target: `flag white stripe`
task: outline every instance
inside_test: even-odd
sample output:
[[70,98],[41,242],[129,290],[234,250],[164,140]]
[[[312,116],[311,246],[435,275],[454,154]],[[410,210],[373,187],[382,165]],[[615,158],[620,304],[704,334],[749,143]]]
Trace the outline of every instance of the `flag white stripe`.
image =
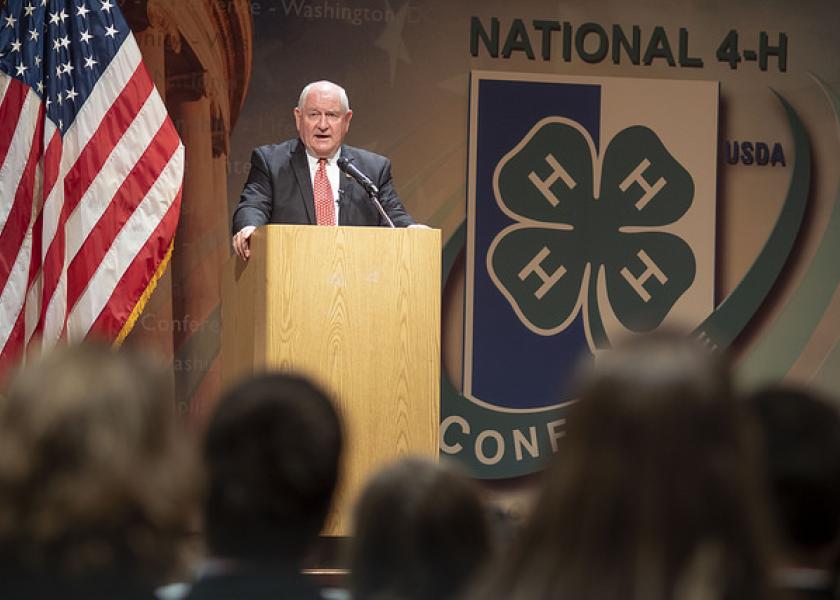
[[[40,316],[41,298],[41,272],[39,267],[31,284],[26,292],[24,307],[25,312],[24,319],[24,347],[28,344],[33,334],[38,322]],[[33,198],[33,224],[37,219],[40,209],[40,205],[43,195],[43,177],[44,159],[43,154],[39,159],[35,174],[35,184]],[[33,248],[33,252],[40,252],[40,248]]]
[[5,318],[0,321],[0,349],[4,348],[21,312],[24,307],[32,253],[33,235],[33,224],[37,215],[33,210],[22,245],[19,251],[0,299],[0,314],[14,316],[14,318]]
[[116,145],[69,218],[66,224],[66,259],[68,263],[73,259],[97,222],[110,205],[115,195],[144,153],[167,116],[165,108],[158,94],[151,94],[124,135]]
[[[45,256],[56,231],[63,202],[59,202],[59,196],[63,201],[63,187],[62,182],[69,166],[63,161],[63,146],[62,149],[62,158],[59,163],[59,173],[53,186],[44,202],[42,222],[42,256]],[[45,155],[54,136],[59,135],[56,125],[51,120],[47,119],[44,125],[44,149]]]
[[3,229],[10,214],[19,185],[29,158],[37,123],[37,118],[40,107],[40,99],[36,93],[30,89],[26,96],[5,161],[0,168],[0,223],[0,232]]
[[7,91],[12,80],[12,78],[5,74],[0,71],[0,105],[1,105]]
[[120,280],[174,201],[180,187],[184,164],[184,147],[181,143],[152,187],[117,236],[114,242],[90,280],[88,285],[68,317],[68,342],[83,339],[106,305]]
[[[0,311],[4,315],[9,315],[9,318],[0,319],[0,349],[4,348],[11,332],[23,307],[24,292],[29,268],[29,259],[31,255],[32,237],[31,239],[31,228],[24,240],[10,273],[9,282],[0,298]],[[18,289],[19,282],[23,278],[23,289]]]
[[[64,320],[66,313],[66,280],[67,260],[62,263],[61,273],[57,285],[48,301],[47,308],[45,312],[42,336],[44,350],[52,347],[59,339],[64,326]],[[64,201],[64,187],[61,183],[65,173],[61,173],[59,181],[54,187],[49,199],[53,201],[55,210],[60,211]],[[44,239],[44,258],[46,261],[48,247]]]

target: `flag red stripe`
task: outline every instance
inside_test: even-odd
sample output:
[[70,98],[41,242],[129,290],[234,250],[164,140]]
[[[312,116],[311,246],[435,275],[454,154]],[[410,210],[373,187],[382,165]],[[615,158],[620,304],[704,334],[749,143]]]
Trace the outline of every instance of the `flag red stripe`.
[[41,255],[42,233],[43,213],[39,213],[33,226],[32,257],[30,264],[28,283],[28,288],[32,284],[41,266]]
[[[59,218],[59,226],[47,251],[43,250],[43,238],[41,247],[37,250],[41,253],[42,270],[41,311],[35,333],[42,332],[49,301],[54,291],[63,267],[64,255],[64,235],[62,223],[67,217],[62,212]],[[44,155],[44,172],[45,176],[44,197],[47,198],[58,177],[63,148],[60,132],[56,129]],[[46,284],[47,280],[53,282],[49,288]],[[50,183],[49,188],[46,183]]]
[[[26,303],[29,301],[29,294],[33,284],[41,268],[41,254],[43,213],[39,213],[33,225],[32,240],[32,251],[27,286],[27,296],[21,314],[25,316],[27,309]],[[29,344],[31,339],[35,339],[35,333],[37,330],[37,322],[36,327],[30,334],[33,337],[23,340],[24,344]]]
[[25,309],[18,313],[17,318],[8,338],[0,353],[0,379],[2,379],[3,375],[19,360],[23,352],[24,321]]
[[12,78],[8,86],[6,93],[0,106],[0,164],[4,163],[8,153],[22,110],[25,101],[30,88],[25,84],[19,80]]
[[115,102],[103,116],[97,129],[64,179],[65,199],[69,215],[76,207],[93,180],[99,173],[114,148],[131,124],[149,96],[153,88],[153,83],[144,66],[141,62]]
[[112,339],[117,336],[149,283],[151,274],[156,272],[167,252],[178,222],[182,192],[182,187],[178,192],[172,204],[143,247],[137,254],[117,285],[107,303],[91,327],[88,335],[104,335]]
[[43,196],[44,199],[48,198],[57,180],[59,175],[62,140],[58,129],[55,129],[46,150],[44,161],[44,173]]
[[4,290],[10,273],[21,247],[30,223],[33,207],[33,193],[35,185],[35,173],[42,149],[42,137],[44,108],[42,104],[38,111],[37,123],[28,158],[21,177],[10,212],[0,235],[0,290]]
[[159,131],[129,174],[71,262],[68,268],[67,308],[69,313],[82,293],[123,226],[152,187],[180,144],[173,124],[169,119],[165,119]]

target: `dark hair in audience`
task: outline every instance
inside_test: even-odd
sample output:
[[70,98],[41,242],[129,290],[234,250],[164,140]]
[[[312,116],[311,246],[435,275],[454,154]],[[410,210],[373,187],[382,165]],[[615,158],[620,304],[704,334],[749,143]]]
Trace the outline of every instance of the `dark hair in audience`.
[[322,390],[306,379],[288,374],[273,373],[255,376],[242,382],[223,396],[209,424],[203,453],[207,471],[208,487],[205,505],[205,527],[209,548],[214,554],[225,557],[255,560],[300,559],[323,525],[337,481],[342,440],[339,418],[330,400]]
[[548,598],[658,600],[695,597],[734,600],[767,598],[766,523],[759,496],[753,443],[742,409],[734,397],[726,363],[686,337],[670,333],[635,338],[598,356],[594,367],[584,375],[577,402],[569,409],[566,434],[554,466],[548,470],[534,511],[500,573],[478,597],[528,600]]
[[426,459],[407,458],[383,470],[367,484],[356,508],[351,578],[354,599],[446,600],[457,597],[485,565],[490,553],[490,536],[487,519],[477,490],[473,482],[455,471]]
[[12,381],[6,395],[0,399],[0,563],[9,570],[84,578],[107,570],[154,580],[173,568],[198,506],[197,458],[187,432],[181,428],[162,372],[145,359],[127,351],[115,352],[103,345],[89,344],[60,348],[27,365]]
[[759,391],[750,398],[750,405],[758,418],[764,437],[765,464],[774,507],[782,539],[791,551],[808,553],[819,551],[836,542],[840,536],[840,412],[814,393],[798,387],[780,385]]

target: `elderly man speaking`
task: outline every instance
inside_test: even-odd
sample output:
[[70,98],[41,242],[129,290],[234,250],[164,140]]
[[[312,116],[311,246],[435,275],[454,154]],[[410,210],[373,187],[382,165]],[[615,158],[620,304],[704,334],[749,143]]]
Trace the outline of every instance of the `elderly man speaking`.
[[302,91],[294,115],[299,138],[257,148],[252,152],[250,173],[233,216],[233,247],[239,258],[249,258],[249,237],[257,227],[268,223],[377,226],[384,225],[385,221],[361,184],[357,181],[340,173],[338,158],[345,158],[371,181],[378,189],[382,207],[396,227],[417,226],[405,209],[394,189],[389,160],[385,157],[343,144],[353,115],[345,89],[331,82],[319,81],[308,84]]

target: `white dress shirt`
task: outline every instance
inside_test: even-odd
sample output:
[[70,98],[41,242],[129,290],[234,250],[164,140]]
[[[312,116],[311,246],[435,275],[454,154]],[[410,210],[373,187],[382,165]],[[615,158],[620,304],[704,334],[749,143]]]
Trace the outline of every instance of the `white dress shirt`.
[[[340,209],[339,196],[339,189],[341,172],[337,165],[337,160],[340,156],[341,148],[339,148],[334,155],[326,159],[326,163],[325,167],[327,176],[333,196],[336,220],[337,225],[339,222],[339,213]],[[310,174],[310,182],[312,186],[314,190],[314,178],[319,166],[319,158],[311,154],[307,149],[306,153]]]

